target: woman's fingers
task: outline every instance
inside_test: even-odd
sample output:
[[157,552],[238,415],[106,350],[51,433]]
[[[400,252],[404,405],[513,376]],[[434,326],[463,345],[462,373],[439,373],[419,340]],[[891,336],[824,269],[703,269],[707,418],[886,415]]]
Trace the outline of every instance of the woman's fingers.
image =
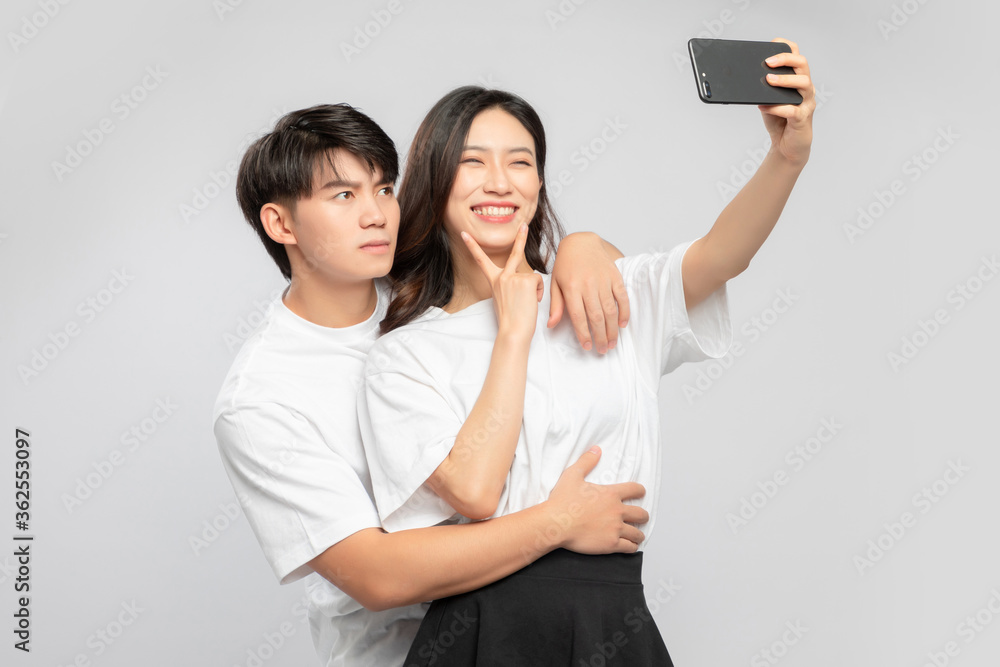
[[472,236],[463,230],[461,236],[467,247],[478,265],[485,275],[492,281],[493,277],[500,271],[484,252]]
[[766,64],[770,67],[774,68],[783,66],[792,67],[796,74],[809,74],[809,67],[807,59],[803,55],[784,52],[776,54],[766,59]]
[[[496,276],[502,272],[486,254],[471,235],[462,230],[461,237],[478,265],[483,272],[492,283]],[[522,223],[518,229],[514,242],[511,253],[503,270],[509,273],[515,273],[525,258],[524,250],[528,233],[527,225]]]
[[767,75],[767,80],[770,85],[797,89],[803,98],[803,102],[810,102],[814,97],[814,87],[811,80],[810,70],[807,59],[798,52],[797,46],[785,40],[774,40],[791,44],[794,48],[794,53],[779,53],[767,59],[766,63],[771,67],[791,66],[795,74],[781,74],[771,73]]
[[802,95],[804,99],[808,99],[812,86],[810,77],[808,75],[790,74],[781,75],[772,73],[767,75],[767,79],[769,84],[776,87],[797,88]]
[[793,48],[793,53],[780,53],[767,59],[767,64],[772,67],[788,66],[793,68],[794,74],[783,74],[769,73],[766,78],[769,84],[776,87],[795,88],[804,99],[800,105],[777,105],[760,107],[766,114],[789,120],[801,120],[808,117],[815,104],[815,90],[811,78],[807,59],[799,53],[797,45],[782,39],[777,39],[773,41],[785,42]]
[[801,105],[771,105],[757,107],[766,114],[782,118],[786,120],[805,120],[808,116],[808,109],[800,109]]
[[799,49],[797,44],[789,40],[782,38],[776,38],[771,41],[774,42],[779,42],[787,44],[791,49],[792,54],[799,54]]
[[519,227],[517,233],[511,253],[505,266],[504,270],[510,273],[516,272],[518,268],[524,259],[524,250],[526,243],[528,230],[527,225],[522,223]]

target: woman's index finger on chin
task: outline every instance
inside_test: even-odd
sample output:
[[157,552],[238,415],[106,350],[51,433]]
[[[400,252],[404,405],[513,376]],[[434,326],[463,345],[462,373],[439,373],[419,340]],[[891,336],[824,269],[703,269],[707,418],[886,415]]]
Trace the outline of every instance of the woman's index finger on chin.
[[466,232],[462,230],[461,236],[467,247],[475,260],[479,266],[488,277],[492,276],[491,269],[495,269],[495,266],[482,250],[474,238]]

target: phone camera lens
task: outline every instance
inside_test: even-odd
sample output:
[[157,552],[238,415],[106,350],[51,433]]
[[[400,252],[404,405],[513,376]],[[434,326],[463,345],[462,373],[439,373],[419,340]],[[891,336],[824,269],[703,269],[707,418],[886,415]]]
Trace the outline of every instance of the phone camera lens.
[[712,96],[711,89],[708,81],[707,80],[703,82],[704,89],[704,93],[706,98],[711,98]]

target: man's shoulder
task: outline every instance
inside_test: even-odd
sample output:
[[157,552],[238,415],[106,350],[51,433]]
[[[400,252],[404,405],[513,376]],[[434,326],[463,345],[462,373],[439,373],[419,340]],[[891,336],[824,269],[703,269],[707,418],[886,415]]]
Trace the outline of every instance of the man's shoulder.
[[213,421],[218,421],[221,416],[226,413],[232,414],[244,409],[282,403],[279,393],[272,390],[273,383],[267,381],[267,373],[256,372],[253,356],[244,357],[238,356],[234,361],[217,395],[213,410]]
[[308,389],[312,384],[324,381],[329,375],[325,366],[335,367],[339,360],[335,347],[322,350],[313,338],[293,327],[284,326],[275,313],[270,313],[255,331],[246,339],[234,358],[217,397],[214,412],[215,419],[226,410],[237,410],[242,407],[269,404],[294,408],[298,398],[308,393]]

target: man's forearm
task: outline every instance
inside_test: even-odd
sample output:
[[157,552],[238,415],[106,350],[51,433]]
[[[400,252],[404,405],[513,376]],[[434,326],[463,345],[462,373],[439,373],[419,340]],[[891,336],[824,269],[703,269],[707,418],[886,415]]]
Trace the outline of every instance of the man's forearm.
[[460,525],[438,526],[387,533],[375,528],[366,529],[343,540],[309,563],[312,568],[370,610],[381,610],[449,596],[479,588],[515,572],[559,546],[564,533],[545,502],[520,512],[486,521]]

